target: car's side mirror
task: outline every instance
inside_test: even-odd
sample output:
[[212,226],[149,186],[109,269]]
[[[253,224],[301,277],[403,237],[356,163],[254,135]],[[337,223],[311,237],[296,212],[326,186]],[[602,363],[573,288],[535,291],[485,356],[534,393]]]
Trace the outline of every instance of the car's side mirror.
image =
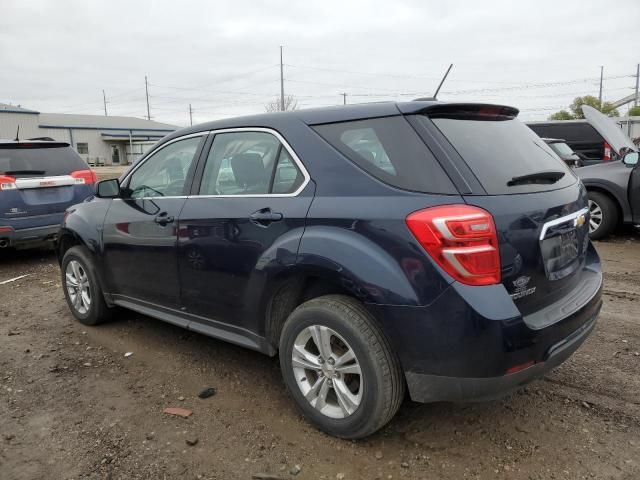
[[116,178],[103,180],[98,182],[96,188],[96,196],[100,198],[115,198],[119,197],[121,192],[119,180]]
[[628,152],[623,158],[623,163],[628,166],[636,166],[638,163],[640,156],[639,152]]

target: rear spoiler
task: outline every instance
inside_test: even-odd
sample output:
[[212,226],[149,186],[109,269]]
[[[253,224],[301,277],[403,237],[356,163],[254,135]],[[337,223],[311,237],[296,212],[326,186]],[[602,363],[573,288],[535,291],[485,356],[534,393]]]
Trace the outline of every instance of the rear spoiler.
[[19,142],[0,142],[0,149],[27,149],[50,148],[54,148],[69,147],[70,144],[66,142],[48,141],[28,141],[24,142],[23,141]]
[[423,114],[433,118],[469,119],[470,120],[508,120],[516,118],[520,111],[513,107],[500,105],[476,103],[449,103],[431,102],[421,105],[416,102],[412,102],[397,105],[403,114]]

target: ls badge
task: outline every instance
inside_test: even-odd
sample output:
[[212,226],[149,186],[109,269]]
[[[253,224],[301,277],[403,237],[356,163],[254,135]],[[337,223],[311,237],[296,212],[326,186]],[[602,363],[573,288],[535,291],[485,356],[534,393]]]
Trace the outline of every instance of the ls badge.
[[536,292],[536,287],[527,288],[530,280],[530,276],[521,276],[512,282],[515,288],[514,292],[510,295],[512,299],[516,300],[521,298],[532,294]]

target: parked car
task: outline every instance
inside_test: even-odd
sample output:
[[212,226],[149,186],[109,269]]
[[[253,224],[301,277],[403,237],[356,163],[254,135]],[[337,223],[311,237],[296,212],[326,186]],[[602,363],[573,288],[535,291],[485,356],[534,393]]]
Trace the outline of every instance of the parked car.
[[578,168],[584,165],[580,156],[574,152],[564,139],[542,138],[545,142],[569,167],[574,168]]
[[92,194],[96,178],[95,174],[76,152],[66,143],[35,139],[27,141],[16,141],[0,140],[0,248],[27,246],[55,239],[67,207],[79,203]]
[[595,129],[585,120],[565,120],[566,121],[531,122],[527,124],[538,136],[545,138],[562,138],[572,150],[580,156],[584,166],[598,164],[619,159],[612,150],[600,133]]
[[594,165],[581,168],[576,171],[588,191],[590,214],[590,234],[592,239],[601,239],[607,236],[621,223],[640,223],[640,172],[637,167],[638,157],[638,148],[615,122],[592,107],[583,106],[585,116],[592,126],[604,137],[615,153],[623,161],[616,161],[605,164]]
[[[503,106],[417,101],[402,103],[382,103],[276,113],[216,121],[178,131],[165,138],[120,179],[98,182],[96,197],[69,210],[60,231],[58,249],[64,293],[73,315],[83,324],[94,325],[108,319],[115,305],[280,358],[285,384],[304,415],[322,430],[342,438],[361,438],[378,430],[394,416],[407,392],[417,402],[479,400],[502,395],[542,375],[566,360],[592,331],[601,305],[602,277],[599,258],[588,238],[587,192],[576,177],[531,130],[517,120],[518,109]],[[221,166],[228,157],[233,179]],[[191,158],[176,169],[177,158]],[[263,146],[260,154],[251,148],[258,142]]]

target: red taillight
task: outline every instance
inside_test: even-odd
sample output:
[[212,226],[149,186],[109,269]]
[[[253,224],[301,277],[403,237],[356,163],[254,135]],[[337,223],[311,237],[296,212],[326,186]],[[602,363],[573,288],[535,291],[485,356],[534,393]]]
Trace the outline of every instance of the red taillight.
[[605,161],[606,162],[611,160],[611,149],[610,145],[606,142],[604,142],[604,152],[603,161]]
[[0,190],[13,190],[17,188],[15,184],[15,178],[13,177],[4,175],[0,175]]
[[405,221],[415,237],[435,261],[451,276],[462,283],[470,285],[487,285],[501,283],[501,269],[496,228],[492,217],[486,210],[467,205],[448,205],[425,209],[411,213]]
[[70,174],[76,180],[76,184],[94,184],[97,180],[97,176],[93,170],[89,169],[90,170],[85,170],[75,171]]
[[526,369],[534,365],[536,363],[532,360],[521,364],[515,365],[506,370],[505,374],[509,375],[510,374],[516,373]]

